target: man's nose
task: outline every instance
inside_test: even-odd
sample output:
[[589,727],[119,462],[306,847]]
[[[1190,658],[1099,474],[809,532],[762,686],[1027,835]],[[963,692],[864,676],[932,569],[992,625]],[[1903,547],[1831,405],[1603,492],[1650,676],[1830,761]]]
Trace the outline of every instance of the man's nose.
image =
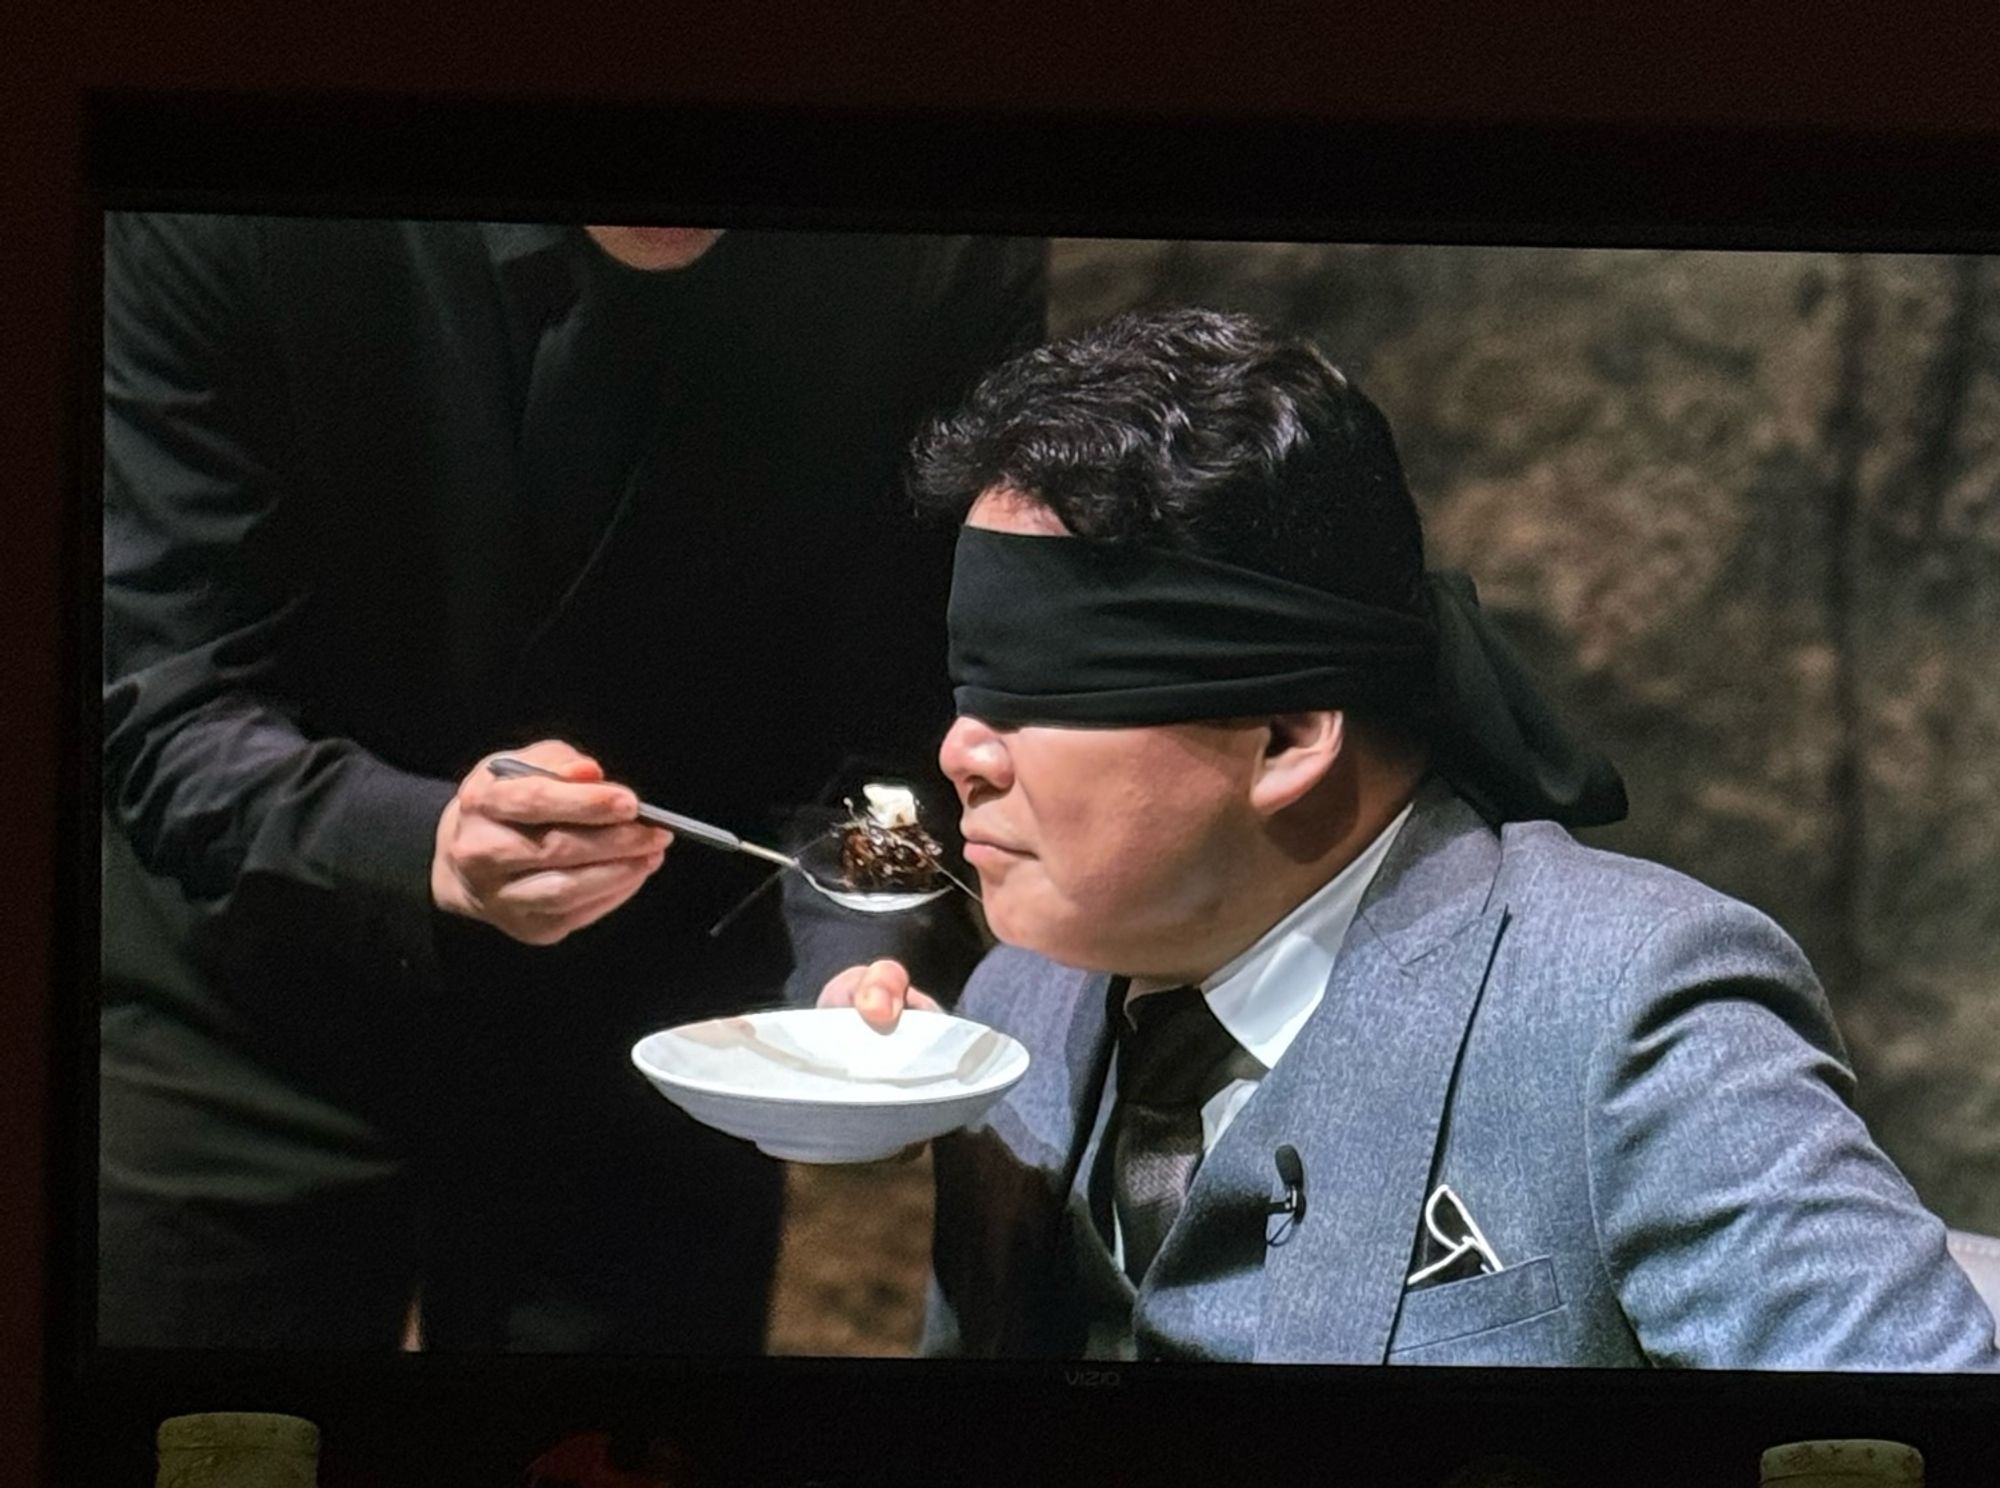
[[939,762],[941,770],[957,787],[976,780],[1004,789],[1008,783],[1009,763],[1004,737],[985,721],[969,715],[960,715],[949,729],[940,747]]

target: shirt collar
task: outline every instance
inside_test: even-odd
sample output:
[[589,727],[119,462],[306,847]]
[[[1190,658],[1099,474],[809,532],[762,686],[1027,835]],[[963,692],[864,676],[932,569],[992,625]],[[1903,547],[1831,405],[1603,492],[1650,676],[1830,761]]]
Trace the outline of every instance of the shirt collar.
[[1243,1048],[1268,1069],[1273,1068],[1321,1000],[1347,934],[1368,887],[1414,806],[1408,804],[1351,863],[1273,926],[1248,949],[1200,983],[1213,1014]]
[[567,248],[581,230],[571,225],[539,223],[484,222],[479,225],[490,254],[496,263],[509,264]]
[[571,309],[583,290],[584,248],[590,247],[581,227],[543,223],[481,222],[478,227],[497,281],[517,323],[514,329],[532,345],[543,329]]

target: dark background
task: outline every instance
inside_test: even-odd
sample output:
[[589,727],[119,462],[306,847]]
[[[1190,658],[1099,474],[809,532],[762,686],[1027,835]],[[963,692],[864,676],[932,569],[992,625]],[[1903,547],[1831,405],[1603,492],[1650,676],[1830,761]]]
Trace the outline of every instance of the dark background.
[[[866,13],[700,2],[597,11],[371,3],[289,9],[225,0],[198,8],[31,0],[0,22],[0,189],[4,189],[1,447],[6,453],[0,548],[0,774],[12,784],[0,881],[0,1052],[0,1482],[37,1482],[43,1439],[50,1012],[67,991],[50,985],[63,670],[56,647],[67,387],[73,383],[80,242],[90,241],[80,151],[83,94],[94,87],[372,90],[420,95],[747,101],[867,108],[997,108],[1024,114],[1083,110],[1135,116],[1685,124],[2000,137],[2000,96],[1990,87],[1999,17],[1969,0],[1919,8],[1731,7],[1673,2],[1635,9],[1586,3],[1465,9],[1434,0],[1396,6],[1139,4],[878,5]],[[1934,724],[1950,711],[1914,706],[1880,712],[1865,731],[1884,746],[1844,767],[1861,783],[1914,762],[1951,779],[1978,765],[1977,736]],[[1862,903],[1852,964],[1899,965],[1909,951],[1897,897],[1908,881],[1908,858],[1847,851],[1842,903]],[[1845,446],[1857,525],[1878,453]],[[1884,699],[1899,646],[1921,645],[1915,617],[1872,661]],[[1870,286],[1875,328],[1893,333],[1902,311]],[[1777,175],[1764,182],[1773,211],[1783,210],[1791,184]],[[1968,195],[1991,195],[1991,177],[1966,182]],[[1468,541],[1482,508],[1465,502]],[[1846,707],[1865,706],[1859,682]]]

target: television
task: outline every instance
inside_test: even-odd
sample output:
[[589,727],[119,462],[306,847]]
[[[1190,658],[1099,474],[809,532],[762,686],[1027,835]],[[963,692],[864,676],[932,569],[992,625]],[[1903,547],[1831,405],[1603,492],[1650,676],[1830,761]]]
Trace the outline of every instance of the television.
[[[1435,562],[1464,567],[1553,700],[1620,763],[1634,809],[1587,840],[1684,870],[1771,915],[1818,965],[1859,1075],[1859,1107],[1926,1207],[1964,1233],[2000,1233],[1989,1141],[1994,1099],[1991,711],[1979,687],[1993,644],[1994,316],[2000,234],[1976,191],[1996,152],[1985,140],[1724,132],[894,117],[714,108],[109,94],[91,100],[89,166],[100,246],[151,214],[268,221],[297,254],[338,256],[407,222],[577,230],[599,223],[718,227],[736,256],[809,246],[851,269],[949,237],[1032,252],[1046,280],[1046,334],[1066,335],[1126,310],[1187,304],[1247,313],[1315,342],[1388,412]],[[298,1325],[278,1301],[254,1345],[161,1328],[136,1345],[105,1323],[99,1262],[106,1089],[144,1084],[130,1065],[108,1077],[98,996],[59,1007],[61,1321],[56,1337],[58,1464],[76,1482],[143,1475],[159,1418],[201,1409],[282,1409],[322,1423],[325,1483],[510,1483],[565,1434],[605,1430],[621,1456],[671,1441],[696,1481],[738,1483],[1208,1482],[1332,1474],[1427,1485],[1512,1457],[1552,1482],[1746,1480],[1761,1446],[1806,1436],[1889,1436],[1923,1446],[1940,1481],[1971,1481],[2000,1390],[1990,1373],[1421,1367],[1066,1357],[915,1358],[934,1199],[930,1161],[782,1170],[783,1228],[710,1237],[662,1267],[775,1270],[769,1307],[701,1336],[753,1338],[730,1347],[451,1346],[445,1308],[413,1288],[396,1336],[369,1347]],[[129,930],[105,905],[128,848],[102,829],[113,733],[144,700],[108,687],[107,594],[165,581],[106,568],[105,506],[107,359],[79,375],[67,672],[75,687],[63,984],[111,992]],[[874,740],[877,712],[838,721],[860,751],[787,786],[824,811],[874,769],[925,776],[900,735],[945,727],[942,615],[950,536],[882,520],[858,549],[842,518],[804,529],[795,561],[829,585],[874,583],[879,552],[935,633],[870,637],[895,666],[833,681],[918,699]],[[782,669],[790,644],[825,651],[824,615],[796,604],[755,625],[759,588],[796,597],[799,576],[758,570],[729,542],[795,510],[682,511],[704,545],[656,570],[742,605],[704,634],[704,668]],[[379,1068],[397,1016],[507,1029],[477,1003],[395,1008],[334,1008],[348,1070]],[[355,590],[407,623],[426,554],[396,543],[372,554]],[[680,846],[671,857],[717,924],[761,887]],[[409,322],[371,323],[360,301],[302,307],[364,360]],[[460,1081],[506,1065],[470,1061],[389,1093],[441,1123]],[[710,776],[689,798],[748,833],[775,804]],[[323,664],[376,670],[381,692],[418,686],[412,660],[392,647]],[[106,282],[170,319],[208,285]],[[281,896],[254,908],[268,934],[313,939],[312,910]],[[603,1061],[635,1124],[670,1114],[620,1060]],[[854,330],[818,283],[790,311],[822,336]],[[213,544],[215,564],[262,562],[257,524]],[[549,595],[501,592],[482,617],[502,632]],[[532,1024],[479,1059],[536,1054],[556,1024]],[[746,725],[726,718],[703,763],[722,770]],[[105,302],[86,295],[78,341],[104,345]],[[369,490],[365,520],[392,528],[399,491]],[[798,966],[725,993],[762,1006]],[[665,1027],[690,1010],[662,996],[629,1013]],[[630,1164],[634,1198],[657,1185],[639,1133]],[[138,1129],[171,1146],[189,1102]],[[217,801],[201,830],[228,837],[231,803]],[[280,391],[249,377],[230,394],[255,403]],[[393,933],[367,917],[340,923],[349,938]],[[493,1224],[550,1225],[525,1202]],[[332,1269],[395,1257],[322,1255]],[[200,1097],[241,1107],[243,1085]]]

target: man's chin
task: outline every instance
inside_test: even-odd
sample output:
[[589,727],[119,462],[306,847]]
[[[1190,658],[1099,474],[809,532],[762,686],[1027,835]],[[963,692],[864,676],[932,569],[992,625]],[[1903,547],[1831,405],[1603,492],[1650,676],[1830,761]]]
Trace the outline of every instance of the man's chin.
[[985,914],[989,929],[1000,942],[1012,948],[1028,951],[1072,969],[1090,972],[1113,971],[1116,958],[1111,948],[1103,945],[1073,925],[1056,923],[1046,917],[1018,909],[1011,912],[1003,894],[996,894],[983,885]]
[[1005,888],[997,885],[985,875],[981,874],[982,907],[989,930],[1000,942],[1013,948],[1047,955],[1049,939],[1045,927],[1036,916],[1013,903]]
[[591,225],[585,231],[602,250],[625,267],[647,271],[669,271],[687,267],[705,255],[723,234],[719,229],[633,225]]

